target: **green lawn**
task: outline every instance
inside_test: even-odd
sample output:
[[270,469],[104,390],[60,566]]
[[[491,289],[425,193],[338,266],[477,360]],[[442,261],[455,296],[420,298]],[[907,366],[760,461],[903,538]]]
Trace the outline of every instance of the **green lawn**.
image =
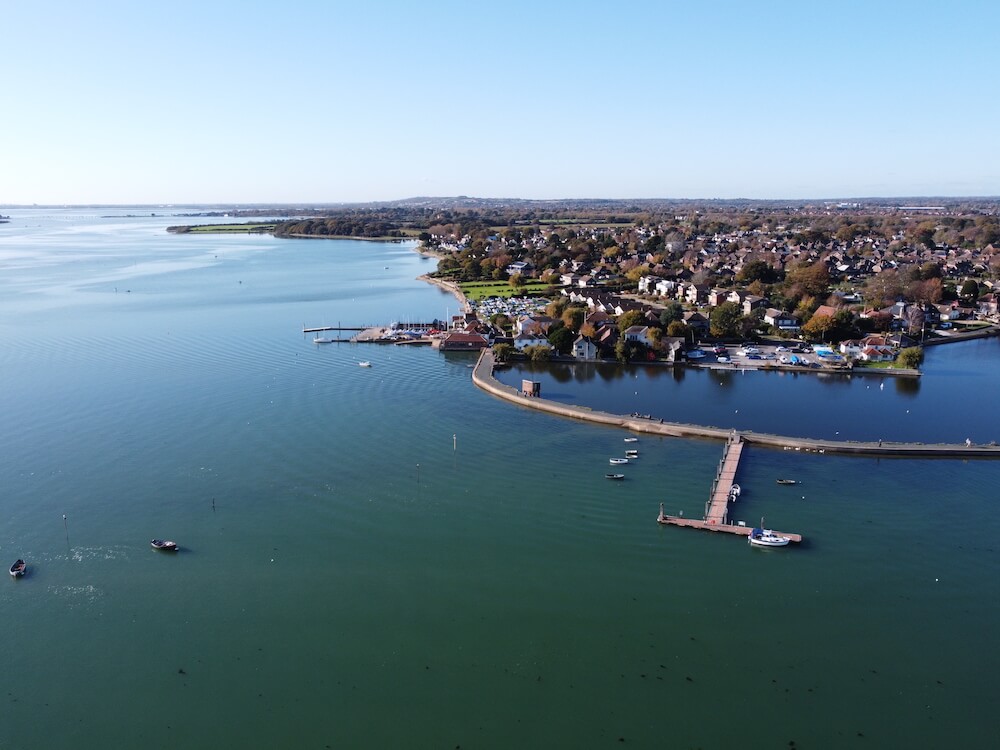
[[493,296],[498,297],[509,297],[524,294],[529,296],[534,295],[544,294],[550,285],[539,281],[530,281],[522,287],[514,288],[508,282],[494,281],[458,282],[459,287],[464,295],[470,300],[477,301]]
[[241,224],[199,225],[192,225],[187,228],[187,232],[192,233],[238,233],[261,232],[269,232],[275,230],[276,223],[243,223]]

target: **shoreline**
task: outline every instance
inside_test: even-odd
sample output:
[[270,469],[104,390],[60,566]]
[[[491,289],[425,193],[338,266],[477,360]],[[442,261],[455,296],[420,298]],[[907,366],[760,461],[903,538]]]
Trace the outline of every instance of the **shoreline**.
[[[715,370],[732,371],[737,369],[767,372],[790,372],[798,374],[861,376],[877,376],[899,378],[918,378],[922,376],[921,370],[915,369],[872,367],[828,368],[804,368],[800,366],[768,363],[760,365],[734,364],[727,365],[714,362],[703,363],[687,361],[679,364],[695,368]],[[921,347],[942,345],[982,338],[1000,336],[1000,326],[994,325],[970,332],[954,333],[945,337],[932,339],[922,342]],[[467,298],[455,283],[435,278],[427,274],[421,274],[417,279],[437,286],[452,294],[460,302],[462,311],[467,312],[471,309]],[[430,251],[418,243],[413,250],[424,257],[441,259],[442,255]],[[632,362],[631,364],[674,366],[679,363],[667,362]],[[587,364],[595,361],[589,360],[583,361],[572,359],[553,358],[553,361],[568,362],[575,364]]]
[[462,312],[467,312],[469,309],[468,300],[455,283],[440,280],[432,277],[428,274],[423,274],[416,279],[435,285],[450,293],[457,298],[461,305]]

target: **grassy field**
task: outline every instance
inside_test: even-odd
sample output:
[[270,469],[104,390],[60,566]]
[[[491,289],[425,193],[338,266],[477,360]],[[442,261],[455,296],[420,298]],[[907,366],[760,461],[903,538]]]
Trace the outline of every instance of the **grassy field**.
[[205,225],[191,225],[180,229],[188,233],[240,233],[263,232],[272,232],[275,228],[277,224],[273,223],[253,223]]
[[466,297],[471,300],[476,301],[491,297],[506,297],[526,295],[535,295],[544,294],[548,289],[550,285],[539,281],[530,281],[522,287],[515,288],[510,286],[508,282],[490,281],[478,282],[458,282],[458,286]]

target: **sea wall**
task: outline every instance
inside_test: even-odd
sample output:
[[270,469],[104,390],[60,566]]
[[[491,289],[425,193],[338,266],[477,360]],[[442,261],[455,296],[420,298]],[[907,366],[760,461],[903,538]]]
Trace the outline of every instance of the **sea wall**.
[[[675,437],[726,440],[735,431],[721,428],[666,422],[661,420],[613,414],[556,402],[539,397],[524,396],[517,389],[499,382],[493,375],[495,359],[491,350],[484,348],[471,376],[475,385],[488,393],[521,406],[556,415],[629,430],[633,432]],[[740,435],[745,442],[780,449],[834,454],[916,458],[925,457],[1000,458],[1000,446],[993,445],[935,444],[914,443],[834,441],[800,438],[741,430]]]

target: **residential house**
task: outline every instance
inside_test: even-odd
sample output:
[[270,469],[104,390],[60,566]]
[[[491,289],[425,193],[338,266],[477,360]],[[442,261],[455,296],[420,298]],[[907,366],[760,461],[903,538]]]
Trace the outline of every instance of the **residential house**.
[[724,302],[728,301],[729,291],[727,290],[717,288],[713,288],[708,292],[707,299],[707,304],[712,307],[718,306]]
[[840,353],[847,357],[856,359],[860,358],[861,353],[867,347],[859,340],[845,340],[840,343],[839,348]]
[[796,317],[775,308],[769,308],[765,310],[763,321],[776,329],[790,332],[794,332],[800,330],[800,321]]
[[624,336],[627,341],[642,343],[648,347],[654,345],[649,335],[650,330],[648,326],[637,326],[628,327],[623,333]]
[[757,295],[747,294],[742,301],[742,308],[743,314],[749,316],[756,310],[766,308],[767,302],[766,298]]
[[660,342],[664,360],[671,362],[679,362],[684,360],[685,344],[685,337],[663,337]]
[[547,339],[543,336],[530,333],[520,333],[513,337],[513,345],[518,351],[522,351],[529,346],[537,345],[549,347],[550,345]]
[[862,349],[858,355],[858,359],[874,362],[891,361],[895,359],[895,354],[892,348],[888,347],[867,346]]
[[572,356],[581,360],[594,360],[598,358],[598,354],[599,348],[596,342],[590,338],[580,335],[573,343],[572,352]]
[[710,322],[708,318],[700,312],[693,311],[683,313],[683,322],[698,336],[708,336],[710,329]]
[[684,289],[684,300],[689,304],[695,305],[700,304],[704,304],[707,299],[710,289],[707,284],[699,284],[689,283]]
[[486,336],[476,333],[468,333],[461,331],[452,331],[445,335],[442,339],[438,340],[438,348],[442,350],[478,350],[489,346]]
[[664,279],[659,281],[655,286],[655,293],[660,296],[670,297],[675,296],[678,285],[677,281]]
[[533,270],[533,266],[528,261],[517,261],[508,265],[505,270],[508,276],[513,276],[518,274],[523,275],[527,275]]
[[814,313],[814,317],[817,316],[824,315],[833,318],[842,308],[824,304],[819,306]]
[[532,315],[519,318],[515,323],[515,332],[518,334],[523,334],[543,336],[547,335],[555,319],[542,315]]
[[639,279],[638,286],[638,290],[640,293],[651,294],[655,293],[655,289],[657,284],[663,280],[655,276],[645,275]]

